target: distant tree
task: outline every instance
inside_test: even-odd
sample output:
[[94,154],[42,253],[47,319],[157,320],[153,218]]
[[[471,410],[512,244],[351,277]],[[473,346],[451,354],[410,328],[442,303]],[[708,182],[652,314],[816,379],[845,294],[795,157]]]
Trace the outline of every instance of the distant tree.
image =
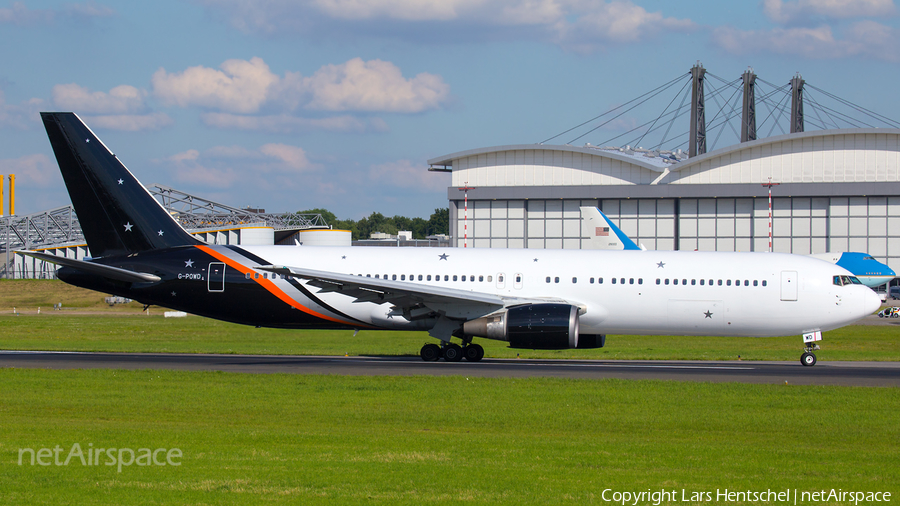
[[449,214],[449,208],[437,208],[428,220],[428,235],[443,234],[449,235],[449,223],[450,219]]

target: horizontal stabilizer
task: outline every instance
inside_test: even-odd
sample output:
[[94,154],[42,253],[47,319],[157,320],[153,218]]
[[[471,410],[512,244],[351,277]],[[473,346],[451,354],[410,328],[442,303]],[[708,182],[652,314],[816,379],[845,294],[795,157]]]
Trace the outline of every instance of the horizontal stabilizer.
[[29,256],[48,262],[77,269],[82,271],[112,279],[121,281],[138,283],[145,282],[159,282],[161,278],[152,274],[135,272],[129,270],[81,260],[56,256],[50,254],[31,251],[15,251],[18,253]]

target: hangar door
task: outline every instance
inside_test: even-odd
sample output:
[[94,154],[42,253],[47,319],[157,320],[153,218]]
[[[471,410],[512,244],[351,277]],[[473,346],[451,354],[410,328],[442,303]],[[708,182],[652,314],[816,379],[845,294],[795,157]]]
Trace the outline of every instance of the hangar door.
[[781,301],[796,301],[798,298],[798,277],[796,271],[782,271],[781,276]]

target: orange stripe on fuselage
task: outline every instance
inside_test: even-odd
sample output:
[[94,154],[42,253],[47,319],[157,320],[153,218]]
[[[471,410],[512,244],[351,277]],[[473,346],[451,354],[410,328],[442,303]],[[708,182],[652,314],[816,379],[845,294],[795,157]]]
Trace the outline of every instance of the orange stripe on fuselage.
[[[300,304],[285,293],[270,280],[263,278],[261,279],[254,276],[252,279],[268,291],[287,304],[308,314],[325,320],[357,327],[361,326],[360,324],[339,319],[322,314],[315,311]],[[257,274],[254,270],[235,261],[207,246],[203,245],[196,245],[195,247],[232,267],[243,274],[250,273]]]

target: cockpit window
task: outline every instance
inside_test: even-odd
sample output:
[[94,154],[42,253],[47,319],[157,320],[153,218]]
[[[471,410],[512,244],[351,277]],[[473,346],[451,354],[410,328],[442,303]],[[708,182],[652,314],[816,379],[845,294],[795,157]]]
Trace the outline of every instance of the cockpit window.
[[871,256],[867,256],[862,259],[864,260],[870,260],[875,261],[875,258]]
[[852,281],[851,281],[849,276],[841,276],[842,284],[844,285],[848,285],[852,284]]
[[862,284],[860,280],[857,277],[853,276],[848,277],[853,284],[858,284],[858,285]]

